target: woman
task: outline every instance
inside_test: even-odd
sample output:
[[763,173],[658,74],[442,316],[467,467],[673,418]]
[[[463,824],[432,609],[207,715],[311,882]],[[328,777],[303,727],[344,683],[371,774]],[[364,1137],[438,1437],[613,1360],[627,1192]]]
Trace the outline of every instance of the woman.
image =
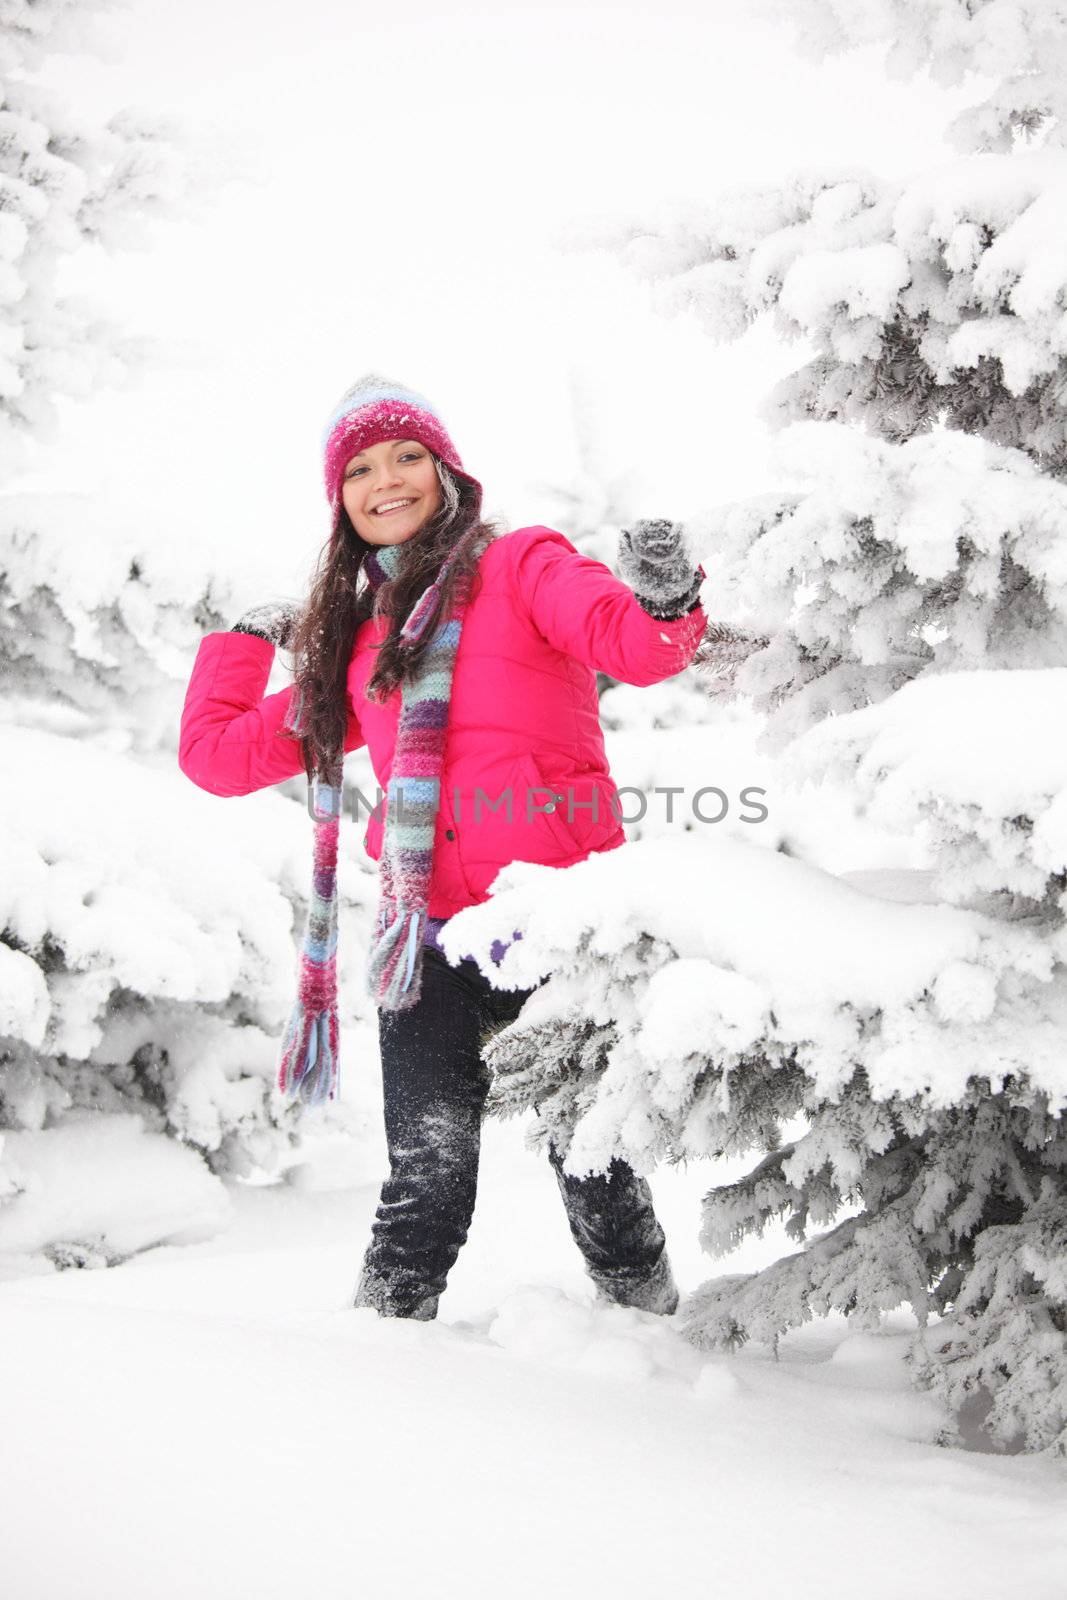
[[[467,472],[435,408],[412,391],[372,373],[348,391],[329,418],[323,439],[326,489],[333,520],[306,606],[264,605],[201,641],[183,711],[179,764],[191,781],[218,795],[246,794],[306,771],[314,781],[315,870],[298,1005],[283,1048],[282,1085],[314,1099],[336,1071],[336,853],[343,753],[366,743],[385,801],[370,818],[363,843],[379,865],[380,903],[367,972],[378,1008],[389,1175],[383,1186],[354,1301],[389,1316],[432,1319],[473,1214],[488,1072],[479,1054],[485,1030],[515,1019],[531,991],[496,990],[471,956],[451,966],[439,946],[441,927],[457,910],[484,901],[499,869],[515,859],[561,867],[625,843],[599,722],[596,671],[642,686],[667,678],[689,665],[707,623],[697,595],[703,578],[676,523],[639,522],[619,539],[623,582],[552,529],[535,525],[504,533],[481,518],[482,486]],[[670,1315],[679,1298],[647,1182],[617,1160],[605,1175],[573,1178],[554,1147],[549,1150],[573,1236],[602,1298]],[[276,646],[293,651],[295,684],[263,698]]]

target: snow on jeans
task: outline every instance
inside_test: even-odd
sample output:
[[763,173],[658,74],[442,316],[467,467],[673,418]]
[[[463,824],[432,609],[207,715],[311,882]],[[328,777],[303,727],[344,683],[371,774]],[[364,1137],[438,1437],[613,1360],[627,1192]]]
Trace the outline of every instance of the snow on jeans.
[[[372,1306],[385,1315],[429,1319],[436,1315],[438,1298],[467,1235],[476,1200],[481,1124],[491,1074],[479,1055],[485,1029],[514,1020],[531,991],[495,990],[471,958],[454,967],[434,948],[425,949],[420,1000],[408,1011],[378,1012],[383,1078],[384,1118],[391,1173],[383,1184],[355,1298],[356,1306]],[[646,1181],[617,1159],[606,1174],[579,1178],[563,1173],[561,1158],[553,1146],[549,1152],[573,1236],[592,1272],[640,1279],[655,1267],[666,1244]]]

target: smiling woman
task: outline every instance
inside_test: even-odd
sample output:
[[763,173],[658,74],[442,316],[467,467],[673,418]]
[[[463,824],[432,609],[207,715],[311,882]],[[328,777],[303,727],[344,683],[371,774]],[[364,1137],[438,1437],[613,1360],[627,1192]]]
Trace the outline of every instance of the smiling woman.
[[[202,641],[183,713],[179,763],[190,778],[216,794],[245,794],[300,771],[300,739],[311,745],[315,831],[314,872],[297,1003],[282,1046],[279,1086],[314,1103],[334,1093],[338,1042],[336,998],[337,866],[343,752],[365,744],[386,799],[384,820],[372,818],[364,844],[379,866],[380,895],[365,978],[378,1010],[390,1175],[383,1188],[354,1303],[390,1316],[431,1318],[467,1232],[476,1194],[481,1122],[489,1081],[480,1051],[486,1028],[514,1020],[531,991],[498,990],[470,955],[451,965],[440,946],[441,927],[456,912],[485,900],[501,867],[517,859],[561,868],[624,844],[598,713],[597,670],[636,685],[660,682],[688,666],[706,627],[697,569],[680,524],[639,522],[619,539],[621,579],[552,529],[538,524],[501,535],[481,518],[482,484],[467,472],[438,414],[423,396],[373,374],[345,393],[324,432],[324,471],[333,524],[310,600],[288,643],[297,661],[294,687],[263,699],[276,636],[259,615]],[[669,1315],[679,1300],[648,1183],[623,1162],[582,1180],[564,1173],[562,1154],[549,1148],[572,1234],[604,1299]],[[499,792],[519,788],[519,811],[474,818],[451,797]]]

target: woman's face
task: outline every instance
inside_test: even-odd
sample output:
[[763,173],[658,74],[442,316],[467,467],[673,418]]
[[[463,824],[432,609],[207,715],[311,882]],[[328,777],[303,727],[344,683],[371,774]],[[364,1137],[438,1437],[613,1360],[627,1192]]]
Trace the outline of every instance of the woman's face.
[[367,542],[378,545],[398,544],[413,536],[442,505],[441,487],[431,452],[418,441],[390,440],[380,442],[355,455],[346,463],[342,486],[342,502],[355,530]]

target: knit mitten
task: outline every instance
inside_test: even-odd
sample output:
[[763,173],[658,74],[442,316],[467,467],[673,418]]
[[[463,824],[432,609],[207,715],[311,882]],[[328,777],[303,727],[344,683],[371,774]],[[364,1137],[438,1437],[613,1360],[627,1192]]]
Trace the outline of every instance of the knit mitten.
[[618,549],[618,564],[621,576],[633,591],[642,609],[658,620],[675,620],[685,615],[696,604],[703,578],[691,553],[683,524],[659,519],[642,519],[621,531]]
[[301,615],[301,608],[292,602],[276,601],[250,608],[228,631],[251,634],[262,638],[281,649],[287,648],[296,625]]

